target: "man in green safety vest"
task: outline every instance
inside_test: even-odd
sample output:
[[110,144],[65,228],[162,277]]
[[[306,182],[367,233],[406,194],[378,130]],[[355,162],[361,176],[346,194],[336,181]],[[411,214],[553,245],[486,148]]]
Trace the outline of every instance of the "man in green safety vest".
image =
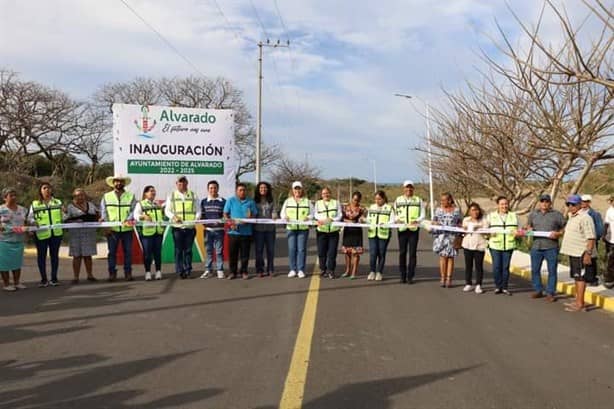
[[133,231],[133,213],[136,203],[135,195],[124,188],[132,182],[129,177],[121,175],[106,177],[106,182],[113,190],[105,194],[102,199],[100,204],[101,214],[101,221],[112,222],[121,222],[121,226],[114,226],[109,228],[105,233],[107,237],[108,251],[108,268],[109,276],[108,281],[113,282],[117,279],[116,257],[119,244],[121,242],[124,258],[124,273],[126,281],[132,281],[132,253]]
[[[419,223],[424,219],[425,215],[423,202],[420,197],[414,195],[414,182],[406,179],[403,183],[404,194],[397,197],[393,205],[395,212],[397,222],[406,224],[406,226],[398,228],[399,257],[400,282],[412,284],[415,272],[417,261],[417,251],[419,236]],[[408,248],[409,250],[409,261],[408,258]]]
[[177,177],[176,184],[177,189],[167,197],[165,207],[165,214],[173,224],[172,228],[175,250],[174,254],[175,258],[175,271],[181,279],[190,278],[192,271],[192,249],[196,233],[194,221],[200,219],[201,212],[200,207],[200,202],[196,194],[192,191],[188,189],[188,181],[186,176],[181,175]]

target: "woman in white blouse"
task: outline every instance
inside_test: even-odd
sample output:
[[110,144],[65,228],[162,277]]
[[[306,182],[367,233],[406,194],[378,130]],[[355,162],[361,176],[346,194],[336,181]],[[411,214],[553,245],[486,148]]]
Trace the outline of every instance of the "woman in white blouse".
[[465,234],[462,241],[465,263],[465,285],[462,291],[468,292],[473,290],[473,283],[472,279],[474,266],[476,273],[476,281],[475,292],[479,294],[483,293],[482,285],[483,275],[483,265],[485,253],[488,244],[486,235],[482,233],[473,233],[473,231],[488,228],[488,223],[479,204],[472,202],[468,209],[467,216],[463,219],[462,226],[464,229],[470,232]]

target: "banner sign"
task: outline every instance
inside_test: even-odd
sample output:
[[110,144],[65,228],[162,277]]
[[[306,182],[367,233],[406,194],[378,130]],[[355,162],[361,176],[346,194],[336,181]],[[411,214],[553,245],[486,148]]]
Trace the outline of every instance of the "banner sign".
[[207,181],[216,179],[220,186],[220,194],[225,197],[234,195],[235,177],[238,166],[238,154],[234,141],[234,111],[158,106],[146,106],[123,104],[113,104],[113,148],[114,170],[116,174],[123,174],[131,177],[132,183],[127,188],[139,198],[145,185],[153,185],[157,191],[157,198],[162,200],[176,188],[175,184],[177,175],[184,175],[188,178],[189,186],[199,197],[205,197],[207,190]]

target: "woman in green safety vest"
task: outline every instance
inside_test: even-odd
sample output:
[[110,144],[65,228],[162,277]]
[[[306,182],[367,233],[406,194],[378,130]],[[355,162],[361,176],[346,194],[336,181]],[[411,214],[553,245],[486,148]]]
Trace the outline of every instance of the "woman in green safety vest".
[[305,278],[306,252],[307,242],[309,231],[309,225],[305,224],[295,224],[291,222],[300,221],[307,221],[313,218],[313,207],[308,199],[304,195],[303,185],[299,180],[292,183],[292,192],[290,197],[284,203],[280,215],[281,219],[288,221],[287,227],[287,232],[289,259],[289,266],[290,270],[288,274],[289,278],[297,277],[301,278]]
[[331,279],[335,278],[334,271],[336,267],[336,261],[339,238],[340,227],[331,225],[331,222],[340,221],[342,217],[342,212],[338,201],[331,198],[331,193],[330,188],[326,187],[321,190],[321,200],[318,200],[315,205],[315,218],[317,222],[316,232],[319,263],[320,272],[323,277],[327,277]]
[[506,197],[501,196],[496,199],[497,205],[497,211],[490,213],[487,217],[488,224],[493,231],[490,235],[489,242],[489,249],[492,260],[493,274],[496,288],[494,294],[500,294],[511,295],[508,289],[508,284],[510,272],[510,266],[512,254],[516,246],[516,238],[522,236],[518,231],[518,220],[515,213],[509,211],[509,203]]
[[[49,228],[53,225],[62,224],[64,216],[65,210],[61,201],[53,197],[51,184],[44,182],[39,187],[39,198],[33,201],[30,207],[28,217],[29,223],[43,229],[36,231],[34,235],[34,239],[37,251],[37,263],[41,279],[38,287],[58,286],[59,251],[62,240],[63,232],[62,228]],[[49,283],[46,268],[47,252],[49,252],[51,263],[51,280]]]
[[366,280],[382,281],[386,255],[388,244],[390,240],[390,228],[383,225],[393,222],[395,219],[394,209],[388,203],[387,197],[384,191],[381,190],[375,193],[375,203],[369,207],[367,215],[367,222],[371,225],[368,230],[370,262],[370,272]]
[[[165,227],[159,223],[164,221],[163,207],[155,200],[156,196],[156,191],[155,187],[151,185],[146,185],[143,191],[142,200],[135,205],[134,214],[134,220],[143,223],[139,230],[139,236],[142,246],[144,259],[145,277],[145,281],[151,281],[153,277],[156,280],[162,280],[161,264],[162,254],[162,244]],[[152,276],[151,267],[153,259],[155,266],[155,276]]]

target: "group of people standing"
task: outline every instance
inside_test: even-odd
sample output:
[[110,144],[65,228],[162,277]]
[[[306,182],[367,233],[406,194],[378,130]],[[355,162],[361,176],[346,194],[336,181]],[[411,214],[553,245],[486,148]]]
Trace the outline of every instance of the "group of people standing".
[[[586,286],[597,283],[597,249],[600,239],[604,240],[607,247],[607,270],[604,275],[604,285],[608,288],[614,288],[614,197],[610,197],[605,224],[598,212],[591,208],[592,197],[588,195],[572,195],[567,198],[568,219],[562,213],[552,208],[552,198],[547,194],[540,195],[537,209],[530,213],[525,227],[520,225],[517,215],[509,210],[508,198],[501,196],[496,199],[497,210],[485,215],[478,203],[470,203],[466,217],[462,218],[458,209],[454,206],[451,194],[446,193],[441,196],[440,207],[434,211],[432,232],[436,235],[433,244],[433,250],[440,255],[440,274],[442,287],[450,287],[455,258],[459,250],[463,248],[465,263],[465,292],[473,291],[482,294],[483,262],[488,248],[492,260],[496,294],[512,295],[508,288],[512,255],[522,237],[527,237],[530,242],[531,273],[534,290],[531,297],[535,299],[544,297],[549,302],[556,302],[557,270],[559,253],[569,257],[570,276],[575,282],[575,300],[565,305],[566,312],[585,311],[584,297]],[[545,260],[548,272],[545,290],[542,281],[541,270]],[[438,229],[437,225],[463,228],[466,233]],[[476,275],[475,288],[472,278],[475,269]],[[532,230],[541,233],[537,235],[531,234]],[[490,228],[491,232],[483,232]]]
[[[103,195],[99,208],[88,199],[83,189],[74,189],[72,200],[67,206],[53,196],[51,184],[43,183],[29,210],[17,204],[17,192],[10,188],[2,189],[4,204],[0,206],[0,271],[6,291],[26,288],[20,280],[26,224],[42,228],[33,233],[41,287],[58,285],[59,250],[64,229],[43,227],[74,222],[117,222],[104,228],[108,249],[108,282],[117,280],[117,250],[122,247],[124,278],[132,281],[132,241],[136,223],[144,255],[145,281],[162,279],[162,240],[168,221],[174,243],[175,272],[182,280],[192,276],[192,253],[196,234],[195,223],[204,221],[206,254],[205,269],[200,278],[248,278],[248,266],[252,241],[254,245],[256,274],[260,277],[275,275],[276,224],[269,222],[280,218],[286,226],[289,264],[288,278],[306,278],[306,248],[311,224],[315,224],[319,268],[323,277],[336,278],[336,261],[342,229],[333,222],[344,222],[341,250],[345,258],[345,269],[341,277],[356,278],[363,248],[363,227],[350,224],[366,223],[369,246],[369,281],[382,281],[392,229],[385,224],[397,223],[400,283],[412,284],[416,273],[416,256],[421,224],[425,218],[424,202],[414,194],[414,183],[408,179],[403,184],[403,193],[390,204],[384,191],[377,191],[369,208],[361,206],[362,194],[354,191],[349,203],[343,205],[331,197],[331,190],[325,186],[314,204],[307,198],[301,181],[293,181],[290,194],[278,212],[275,206],[271,184],[258,182],[252,200],[244,183],[236,184],[235,195],[227,199],[220,196],[218,181],[208,181],[206,197],[200,200],[195,192],[189,189],[187,176],[176,177],[176,188],[163,202],[157,199],[154,185],[145,186],[140,201],[126,187],[131,181],[129,177],[118,175],[106,179],[112,190]],[[607,245],[608,264],[604,285],[614,288],[614,197],[603,224],[600,214],[590,207],[591,197],[572,195],[567,200],[569,219],[553,209],[550,195],[540,195],[538,208],[529,215],[526,226],[520,226],[517,215],[510,210],[507,197],[496,198],[497,210],[485,215],[478,203],[470,203],[466,216],[462,216],[450,193],[443,193],[433,214],[430,231],[434,235],[433,250],[439,257],[440,283],[442,287],[451,288],[455,257],[462,248],[465,261],[465,292],[483,293],[484,259],[488,248],[492,260],[496,294],[512,295],[508,288],[512,253],[528,231],[551,232],[546,236],[531,237],[531,260],[534,291],[532,297],[556,301],[557,261],[559,252],[570,257],[571,275],[576,282],[578,298],[566,308],[576,312],[584,308],[584,289],[596,280],[596,250],[601,236]],[[85,265],[88,281],[97,281],[92,272],[92,256],[96,254],[96,229],[89,227],[70,228],[69,255],[73,257],[73,283],[79,283],[81,264]],[[228,271],[224,271],[223,250],[225,231],[228,231]],[[546,289],[542,286],[541,267],[545,259],[548,270]],[[47,274],[47,254],[51,261],[50,278]],[[463,228],[463,233],[439,227]],[[251,224],[244,219],[265,219]],[[10,285],[9,272],[14,275]],[[490,227],[494,233],[484,233]]]

